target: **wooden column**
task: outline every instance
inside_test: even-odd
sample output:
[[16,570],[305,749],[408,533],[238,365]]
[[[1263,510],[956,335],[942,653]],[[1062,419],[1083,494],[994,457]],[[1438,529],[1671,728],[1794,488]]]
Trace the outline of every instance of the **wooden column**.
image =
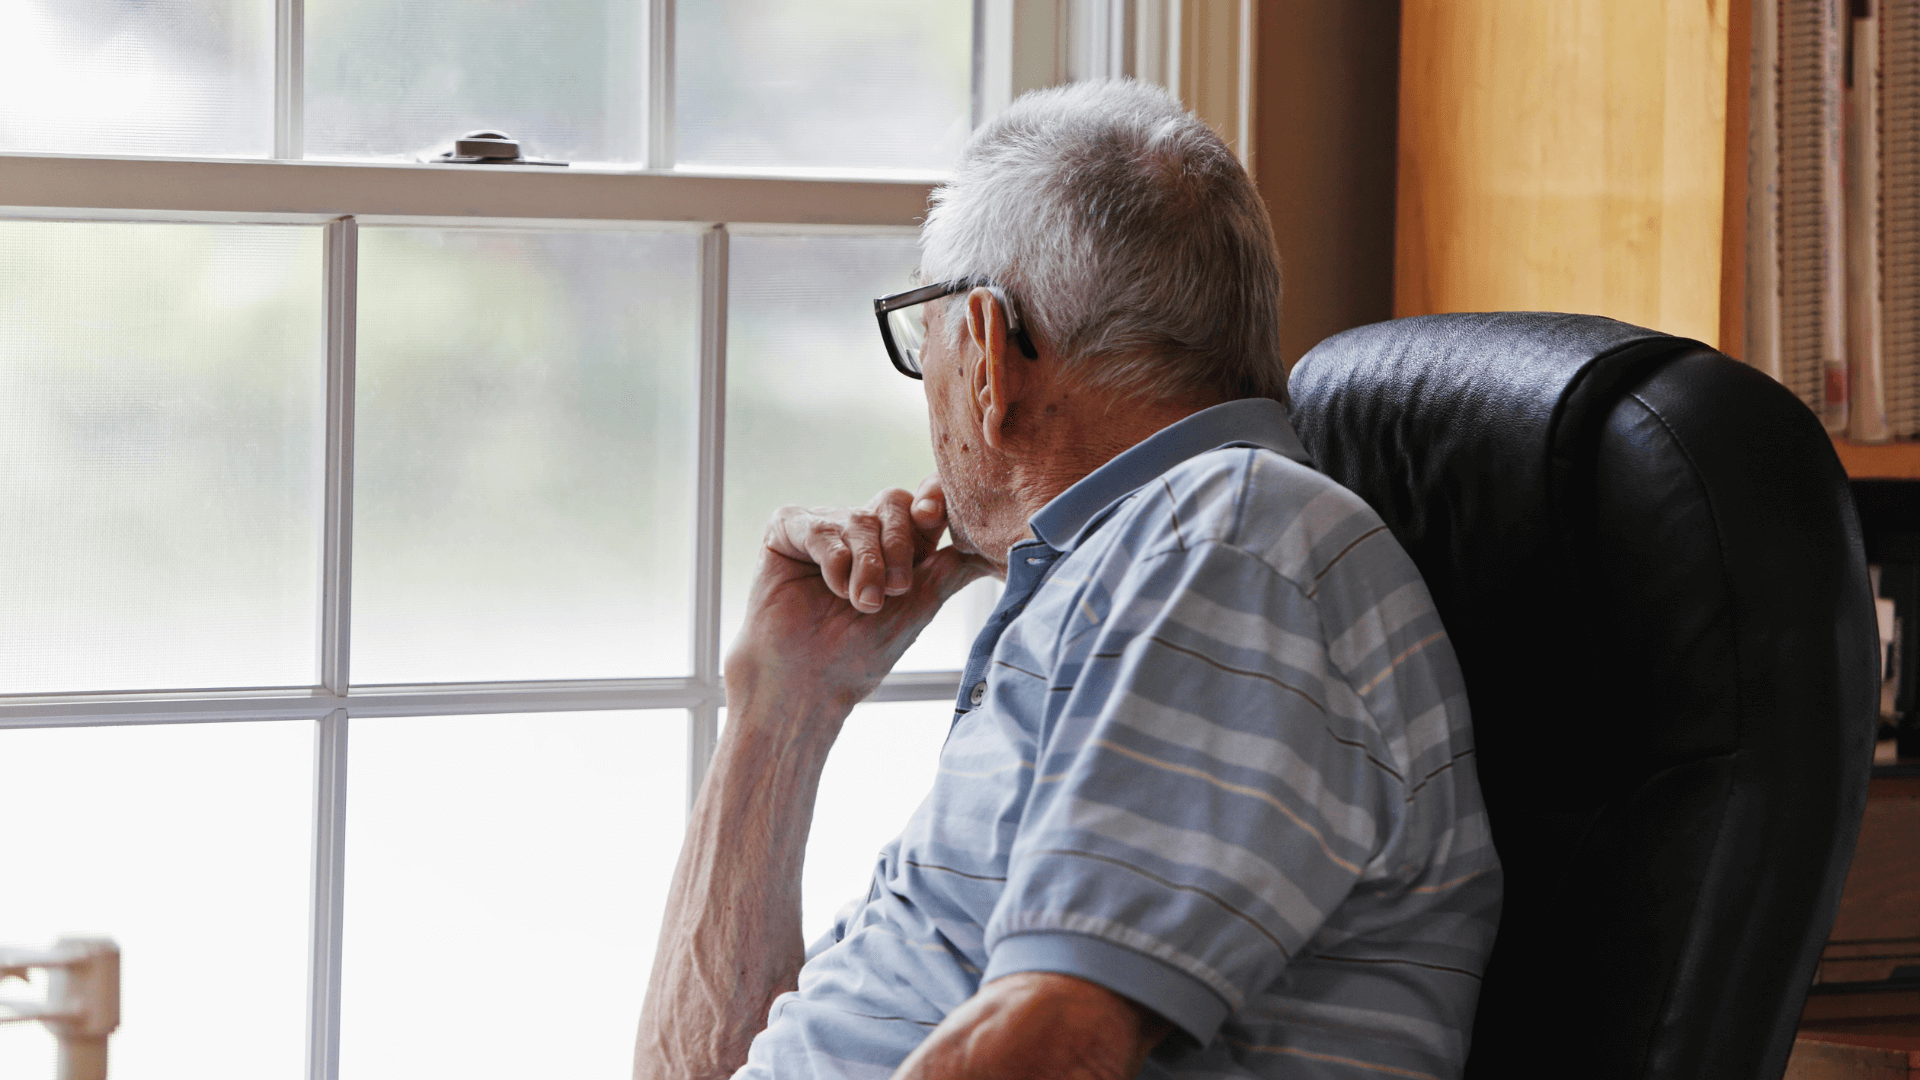
[[1402,28],[1395,294],[1396,315],[1479,310],[1551,310],[1600,314],[1717,344],[1722,332],[1721,294],[1726,184],[1729,0],[1405,0]]
[[1259,15],[1254,147],[1258,148],[1256,182],[1271,214],[1283,265],[1282,354],[1290,365],[1325,337],[1348,328],[1392,318],[1396,123],[1400,0],[1319,0],[1307,3],[1263,3]]

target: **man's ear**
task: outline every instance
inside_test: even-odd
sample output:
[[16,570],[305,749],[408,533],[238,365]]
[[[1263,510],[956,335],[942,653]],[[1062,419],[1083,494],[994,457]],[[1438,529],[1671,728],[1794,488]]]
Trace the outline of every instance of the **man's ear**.
[[985,444],[1001,450],[1004,433],[1013,414],[1025,382],[1023,369],[1011,362],[1013,355],[1004,312],[990,290],[978,286],[968,294],[966,306],[967,333],[976,353],[969,388]]

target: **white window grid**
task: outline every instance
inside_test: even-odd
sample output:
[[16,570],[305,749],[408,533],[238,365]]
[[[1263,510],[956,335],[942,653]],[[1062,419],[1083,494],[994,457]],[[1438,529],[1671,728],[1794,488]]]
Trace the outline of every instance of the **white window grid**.
[[[758,180],[749,185],[763,202],[792,211],[794,219],[839,219],[862,207],[868,220],[853,224],[731,226],[722,222],[676,220],[651,212],[713,196],[680,190],[701,181],[672,176],[665,205],[633,195],[624,200],[634,216],[608,219],[500,217],[469,215],[327,215],[153,208],[87,209],[24,205],[0,206],[0,218],[102,221],[176,221],[319,225],[324,232],[325,471],[318,680],[303,687],[0,695],[0,729],[278,720],[315,722],[310,929],[308,1075],[315,1079],[336,1077],[339,1039],[348,749],[352,721],[357,718],[606,710],[684,709],[688,726],[686,771],[689,802],[697,793],[716,741],[726,691],[721,678],[720,603],[729,237],[734,230],[827,233],[911,231],[911,223],[875,221],[861,183]],[[361,225],[699,230],[698,376],[689,673],[677,677],[354,686],[350,676],[351,637],[355,350],[358,231]],[[951,699],[960,673],[950,670],[891,674],[869,701]],[[16,202],[38,171],[61,163],[12,157],[0,164],[0,193]],[[226,169],[226,163],[101,161],[102,172],[129,165],[132,178],[181,164],[192,174]],[[373,185],[428,183],[431,177],[375,177]],[[928,186],[908,183],[900,194],[923,206]],[[875,379],[892,374],[880,364]]]
[[[688,718],[687,788],[689,801],[697,793],[716,740],[726,691],[721,679],[720,595],[729,239],[733,232],[909,233],[931,189],[927,182],[806,180],[575,172],[489,167],[484,171],[425,165],[357,165],[4,155],[0,168],[0,218],[83,221],[173,221],[321,226],[324,231],[325,480],[318,677],[314,686],[0,696],[0,728],[282,720],[315,722],[307,1071],[314,1080],[331,1080],[338,1071],[349,735],[353,718],[604,710],[682,709]],[[362,225],[699,230],[698,393],[689,674],[666,678],[354,686],[350,676],[355,354],[358,229]],[[957,670],[890,675],[870,701],[950,699],[957,689]],[[714,220],[727,210],[770,220],[743,225]],[[403,212],[339,214],[315,211],[327,206]],[[464,214],[404,212],[464,208]]]
[[[348,748],[352,719],[598,710],[681,709],[688,717],[687,798],[696,797],[715,745],[726,691],[721,678],[720,604],[729,236],[739,233],[911,233],[923,215],[936,178],[832,178],[687,172],[673,169],[673,0],[648,0],[642,161],[635,167],[458,166],[301,160],[304,0],[276,0],[274,158],[261,160],[0,153],[0,219],[316,225],[324,229],[325,482],[320,651],[316,684],[299,687],[0,695],[0,729],[283,720],[315,722],[306,1072],[310,1080],[335,1080],[338,1074]],[[524,681],[354,686],[350,674],[357,232],[361,225],[699,230],[698,392],[689,674],[666,678]],[[1249,159],[1253,0],[1226,0],[1240,58],[1228,108],[1207,108],[1207,87],[1179,70],[1182,0],[975,0],[975,121],[983,119],[1025,89],[1077,78],[1132,73],[1170,86],[1217,122]],[[958,670],[892,673],[868,701],[946,700],[957,692]]]

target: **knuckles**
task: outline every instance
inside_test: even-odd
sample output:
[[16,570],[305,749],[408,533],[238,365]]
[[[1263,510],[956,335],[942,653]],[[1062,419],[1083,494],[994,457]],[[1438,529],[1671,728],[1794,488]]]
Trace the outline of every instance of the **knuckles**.
[[871,505],[876,510],[906,514],[910,509],[913,499],[912,494],[901,488],[892,488],[884,490],[876,495]]
[[867,508],[810,508],[792,504],[781,506],[773,512],[765,533],[765,546],[796,555],[803,549],[818,565],[837,572],[857,559],[863,565],[884,565],[910,556],[913,549],[911,506],[914,495],[896,487],[880,492]]
[[807,516],[808,511],[796,505],[789,504],[777,508],[770,517],[764,533],[764,541],[770,546],[778,539],[788,535],[790,522]]

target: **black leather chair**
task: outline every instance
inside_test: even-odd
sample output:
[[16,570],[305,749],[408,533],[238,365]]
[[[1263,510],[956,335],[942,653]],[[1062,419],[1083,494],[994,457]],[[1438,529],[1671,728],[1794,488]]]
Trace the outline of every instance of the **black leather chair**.
[[1775,381],[1700,344],[1598,317],[1533,313],[1435,315],[1361,327],[1327,339],[1299,362],[1291,377],[1294,423],[1318,467],[1372,504],[1421,568],[1458,652],[1473,712],[1478,768],[1508,885],[1501,928],[1484,983],[1467,1076],[1773,1080],[1782,1073],[1816,959],[1831,924],[1864,806],[1878,681],[1877,640],[1859,530],[1842,468],[1816,417]]

